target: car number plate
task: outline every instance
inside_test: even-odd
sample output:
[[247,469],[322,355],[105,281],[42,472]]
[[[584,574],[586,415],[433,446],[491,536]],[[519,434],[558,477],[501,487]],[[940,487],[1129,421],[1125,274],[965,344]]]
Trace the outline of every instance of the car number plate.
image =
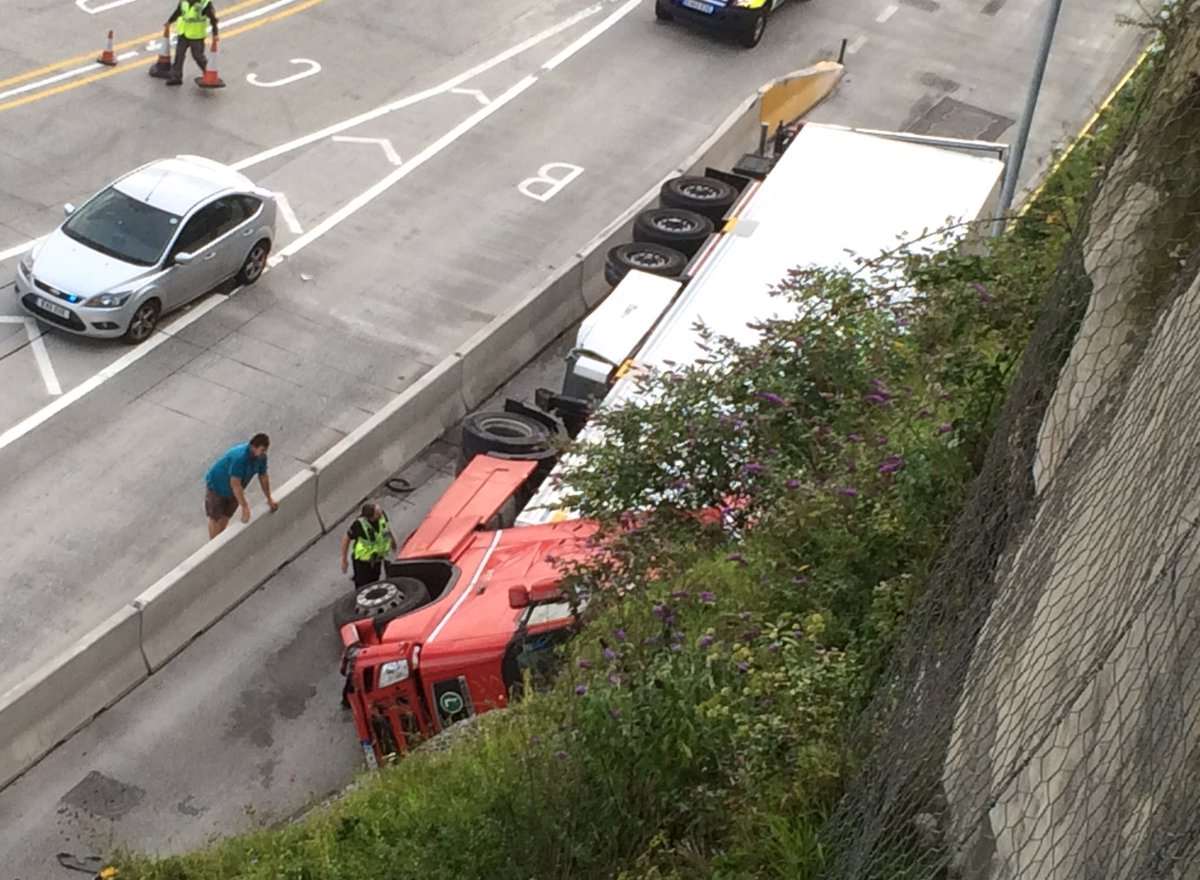
[[43,298],[39,297],[37,301],[40,308],[48,312],[65,320],[70,320],[74,314],[69,310]]
[[681,0],[683,6],[707,14],[713,14],[715,8],[712,4],[704,2],[700,0]]

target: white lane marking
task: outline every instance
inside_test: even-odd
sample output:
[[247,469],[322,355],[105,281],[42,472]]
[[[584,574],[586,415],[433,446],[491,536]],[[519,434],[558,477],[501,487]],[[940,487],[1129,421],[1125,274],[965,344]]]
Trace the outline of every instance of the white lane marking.
[[256,73],[247,74],[246,79],[250,84],[265,88],[273,88],[289,84],[320,72],[322,68],[319,63],[312,59],[295,58],[288,60],[291,65],[308,65],[306,70],[279,79],[265,81],[259,79]]
[[39,239],[33,239],[0,252],[0,262],[23,254],[30,249]]
[[279,212],[288,228],[293,234],[298,235],[303,234],[303,229],[286,195],[282,192],[275,192],[274,195]]
[[847,49],[847,54],[854,54],[861,50],[868,41],[868,37],[860,35],[854,41],[850,43]]
[[111,0],[98,6],[93,8],[88,4],[88,0],[75,0],[75,5],[81,10],[89,14],[93,15],[134,2],[136,0]]
[[224,295],[214,295],[171,323],[169,327],[158,331],[151,337],[82,383],[63,394],[56,400],[0,434],[0,449],[6,448],[69,406],[146,356],[177,333],[196,321],[229,297]]
[[454,94],[466,95],[475,97],[478,102],[482,105],[487,105],[490,100],[482,90],[470,88],[456,88],[449,90]]
[[879,23],[886,23],[899,9],[899,5],[893,4],[885,8],[875,20]]
[[530,75],[521,80],[489,105],[478,110],[417,154],[406,163],[357,196],[279,252],[280,259],[289,257],[319,238],[374,200],[474,127],[536,83],[536,77]]
[[602,34],[615,24],[642,1],[640,0],[628,0],[623,5],[598,25],[592,28],[557,54],[543,65],[543,69],[551,71]]
[[[524,179],[517,187],[519,192],[528,197],[543,203],[547,202],[584,172],[584,167],[564,162],[552,162],[544,165],[539,168],[537,175]],[[563,172],[561,177],[554,176],[556,171]]]
[[351,136],[335,136],[331,139],[336,142],[351,143],[376,144],[383,150],[385,156],[391,164],[397,166],[401,165],[403,160],[397,152],[389,139],[385,138],[378,138]]
[[51,362],[43,338],[44,333],[34,319],[26,317],[24,321],[27,336],[46,389],[51,396],[58,396],[62,394],[62,390]]
[[232,164],[233,169],[240,171],[267,160],[327,138],[367,122],[452,90],[473,78],[503,63],[601,11],[602,7],[596,4],[535,35],[439,85],[389,103],[251,156]]

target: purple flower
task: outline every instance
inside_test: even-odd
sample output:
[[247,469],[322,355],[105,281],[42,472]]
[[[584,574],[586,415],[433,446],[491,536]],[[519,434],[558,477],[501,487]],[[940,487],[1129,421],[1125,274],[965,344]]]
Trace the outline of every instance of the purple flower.
[[775,406],[786,406],[786,403],[783,398],[776,394],[771,392],[760,392],[755,395],[760,399]]
[[732,553],[727,556],[725,560],[734,562],[743,567],[747,565],[747,563],[743,555],[739,553]]
[[749,663],[745,661],[742,661],[737,664],[737,668],[739,672],[744,673],[749,672]]
[[716,603],[716,596],[714,592],[710,591],[704,591],[699,594],[699,600],[701,603],[710,605]]
[[881,435],[876,438],[876,444],[879,446],[886,446],[890,439],[885,435]]
[[587,670],[592,668],[592,662],[584,658],[580,658],[577,663],[579,669],[583,670]]
[[860,443],[863,439],[861,435],[857,433],[851,433],[847,435],[847,440],[852,443]]
[[624,642],[626,639],[626,633],[624,629],[618,627],[613,634],[615,639],[619,642]]
[[917,417],[920,418],[929,418],[932,414],[930,410],[926,409],[923,409],[918,412]]
[[886,405],[890,400],[892,395],[882,392],[874,392],[866,395],[864,398],[867,402],[873,403],[877,405]]
[[673,642],[670,647],[670,650],[677,653],[682,651],[682,644],[677,642]]
[[739,619],[743,621],[747,621],[751,619],[752,615],[749,611],[743,611],[738,614]]
[[858,497],[858,490],[852,487],[842,487],[837,490],[839,495],[846,497]]
[[672,482],[671,488],[678,490],[685,490],[690,488],[691,483],[687,480],[682,478]]
[[697,647],[702,650],[709,648],[714,643],[714,639],[711,635],[705,634],[700,637],[697,641]]
[[757,627],[753,627],[745,632],[743,635],[742,640],[747,642],[751,642],[758,638],[761,634],[761,629]]
[[674,599],[680,601],[688,599],[690,595],[688,591],[682,590],[673,591],[670,595]]
[[801,484],[799,480],[795,479],[790,479],[786,481],[785,486],[788,490],[794,490],[799,488]]
[[569,756],[567,752],[563,750],[559,750],[554,753],[555,758],[562,760],[566,760]]
[[765,471],[765,467],[761,464],[756,462],[752,462],[743,466],[742,471],[748,475],[755,475],[763,473]]
[[670,620],[672,616],[672,611],[664,604],[658,603],[653,606],[652,611],[655,617],[661,620],[666,621]]
[[976,291],[981,304],[987,304],[992,302],[992,297],[986,286],[979,282],[973,282],[973,286]]
[[617,659],[617,655],[615,651],[608,647],[605,647],[603,651],[603,655],[606,661],[612,662]]
[[938,427],[936,433],[940,435],[947,433],[953,430],[953,426],[948,423],[944,423]]
[[580,684],[575,687],[575,694],[581,697],[587,694],[588,688],[586,684]]
[[621,677],[615,673],[611,673],[607,676],[607,680],[610,685],[614,687],[620,687],[622,682]]
[[905,461],[900,455],[891,455],[882,462],[878,468],[878,472],[882,474],[893,474],[905,467]]
[[781,649],[781,643],[777,641],[771,643],[768,647],[768,651],[773,654],[778,653]]
[[809,578],[805,575],[801,574],[793,577],[791,582],[796,585],[803,585],[809,583]]

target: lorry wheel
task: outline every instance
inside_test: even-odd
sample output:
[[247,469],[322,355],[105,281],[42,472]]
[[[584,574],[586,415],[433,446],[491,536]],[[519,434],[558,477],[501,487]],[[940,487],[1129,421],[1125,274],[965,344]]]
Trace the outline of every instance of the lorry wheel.
[[464,461],[468,461],[477,455],[496,452],[518,457],[524,454],[538,457],[550,447],[551,437],[547,427],[535,419],[521,414],[499,411],[493,411],[468,415],[462,425],[461,443]]
[[733,185],[720,180],[702,176],[680,176],[667,181],[662,186],[660,192],[660,202],[662,206],[684,208],[706,216],[715,223],[720,223],[725,214],[737,199],[738,191]]
[[348,623],[363,620],[372,620],[378,626],[422,606],[431,600],[427,587],[419,580],[410,576],[385,579],[363,587],[337,601],[333,608],[333,619],[337,629]]
[[673,21],[673,14],[670,8],[670,4],[665,0],[656,0],[655,7],[655,14],[657,19],[665,21]]
[[671,277],[675,277],[682,273],[688,262],[687,256],[674,248],[649,242],[635,242],[614,246],[606,255],[605,274],[606,281],[613,286],[618,285],[630,269],[638,269],[649,273]]
[[635,218],[633,232],[635,242],[647,242],[665,245],[691,257],[699,250],[715,229],[714,222],[707,217],[685,208],[667,207],[642,211]]

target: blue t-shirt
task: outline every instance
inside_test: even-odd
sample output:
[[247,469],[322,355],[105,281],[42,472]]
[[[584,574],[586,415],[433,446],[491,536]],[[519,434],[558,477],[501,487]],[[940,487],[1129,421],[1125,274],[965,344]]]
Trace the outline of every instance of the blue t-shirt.
[[211,466],[206,475],[206,484],[208,489],[223,497],[232,497],[233,493],[230,482],[230,477],[237,477],[244,488],[255,475],[267,474],[267,455],[252,457],[249,442],[234,445]]

